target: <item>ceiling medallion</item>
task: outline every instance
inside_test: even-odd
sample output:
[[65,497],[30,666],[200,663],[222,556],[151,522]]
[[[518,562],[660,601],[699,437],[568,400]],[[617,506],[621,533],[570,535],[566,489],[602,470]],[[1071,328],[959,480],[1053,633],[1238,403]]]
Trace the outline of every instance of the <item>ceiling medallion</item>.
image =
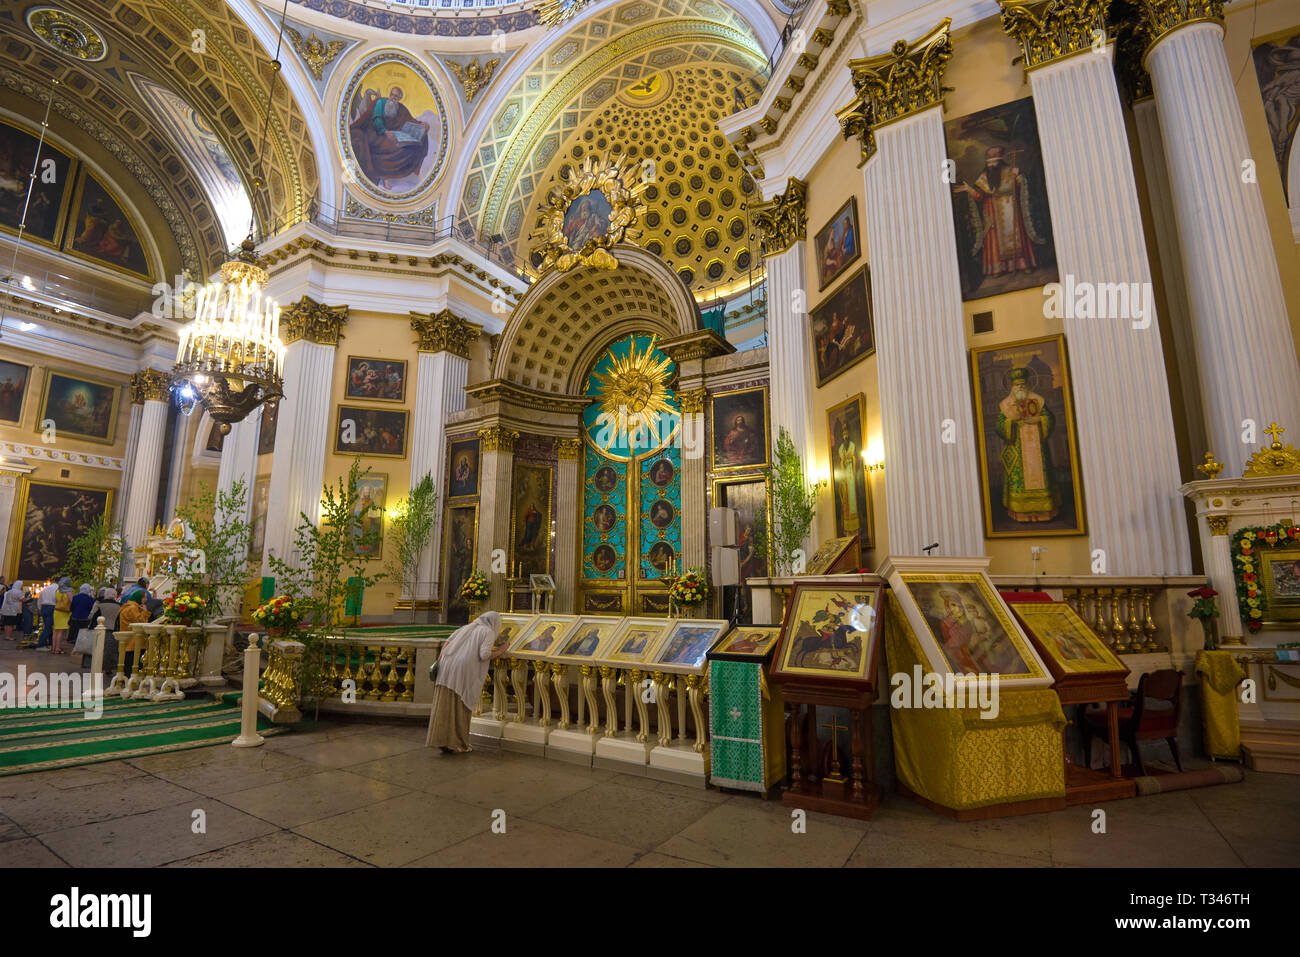
[[51,7],[36,7],[27,12],[26,20],[29,27],[43,42],[62,53],[87,62],[103,60],[107,54],[107,46],[99,32],[91,25],[76,15]]
[[607,154],[603,157],[589,155],[581,167],[568,166],[561,183],[549,190],[535,240],[540,240],[541,271],[554,267],[566,272],[579,264],[614,270],[619,262],[608,250],[621,242],[633,242],[641,236],[639,221],[646,211],[642,198],[654,172],[622,155],[613,161]]
[[535,7],[535,13],[539,22],[551,26],[561,24],[569,20],[593,0],[540,0]]

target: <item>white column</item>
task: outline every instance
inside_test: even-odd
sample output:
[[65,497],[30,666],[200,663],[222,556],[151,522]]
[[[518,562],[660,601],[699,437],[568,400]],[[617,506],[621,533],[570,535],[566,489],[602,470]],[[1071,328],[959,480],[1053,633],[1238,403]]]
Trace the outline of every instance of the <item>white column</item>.
[[448,351],[419,351],[417,364],[415,408],[412,432],[409,487],[413,488],[427,474],[431,475],[435,490],[440,495],[429,544],[421,555],[414,595],[404,595],[425,606],[437,595],[440,578],[440,551],[438,545],[442,539],[442,495],[445,491],[443,480],[447,447],[445,425],[447,415],[464,409],[469,362],[467,358]]
[[130,408],[130,413],[126,449],[123,459],[123,469],[121,485],[114,506],[114,520],[118,525],[122,522],[130,490],[131,482],[134,471],[135,459],[132,452],[138,444],[143,410],[142,405],[133,402]]
[[938,105],[875,129],[877,152],[865,167],[868,248],[871,252],[871,281],[876,321],[877,361],[885,454],[886,509],[890,552],[899,555],[919,555],[928,544],[939,542],[938,556],[978,556],[984,553],[981,505],[965,343],[965,328],[949,192],[940,174],[947,159],[941,109]]
[[[3,468],[0,472],[0,560],[3,576],[6,581],[13,582],[18,566],[17,560],[12,567],[7,567],[10,529],[13,519],[13,511],[18,489],[23,477],[22,472]],[[19,534],[21,538],[21,528]]]
[[217,485],[218,493],[230,493],[238,481],[242,480],[244,484],[244,507],[241,514],[234,517],[246,522],[251,518],[252,492],[256,471],[258,439],[262,410],[260,406],[241,421],[233,424],[223,443]]
[[505,555],[509,554],[514,441],[518,438],[518,433],[500,426],[479,430],[481,480],[478,519],[477,568],[488,576],[491,586],[491,593],[488,604],[491,609],[504,610],[508,607],[504,575],[493,571],[493,551],[501,548]]
[[124,551],[123,574],[128,577],[134,568],[134,550],[142,546],[151,529],[155,517],[168,406],[166,401],[150,398],[143,402],[138,440],[134,448],[126,452],[135,459],[123,522],[123,533],[126,544]]
[[[1110,47],[1105,54],[1075,55],[1036,67],[1029,72],[1039,127],[1063,297],[1070,301],[1071,291],[1090,286],[1100,307],[1103,289],[1140,289],[1144,310],[1128,295],[1128,307],[1078,316],[1072,302],[1063,303],[1064,326],[1070,362],[1087,521],[1094,569],[1112,575],[1184,575],[1190,573],[1190,556],[1168,384],[1137,192]],[[1136,459],[1141,467],[1124,468]]]
[[555,477],[556,487],[556,511],[555,522],[556,546],[554,611],[561,613],[576,613],[575,601],[576,593],[577,553],[579,534],[578,493],[578,478],[582,455],[582,440],[577,437],[558,441],[558,460]]
[[771,447],[775,451],[782,427],[788,432],[809,477],[815,473],[811,404],[815,383],[812,373],[810,336],[808,328],[806,268],[806,242],[798,239],[785,250],[765,258],[767,292],[768,346],[770,377]]
[[1210,586],[1219,592],[1219,606],[1218,632],[1221,639],[1232,637],[1241,638],[1246,632],[1243,627],[1237,595],[1231,551],[1230,516],[1226,514],[1206,514],[1197,517],[1202,524],[1201,541],[1205,573]]
[[[1155,93],[1183,255],[1209,446],[1231,475],[1240,475],[1256,444],[1267,441],[1261,431],[1272,420],[1290,427],[1300,421],[1300,370],[1263,202],[1257,183],[1243,181],[1243,162],[1268,163],[1271,157],[1252,157],[1223,41],[1223,26],[1214,22],[1195,22],[1173,29],[1155,42],[1144,59]],[[1255,445],[1242,442],[1243,422],[1255,422]]]
[[296,560],[295,550],[296,532],[304,513],[312,523],[318,521],[325,460],[331,435],[330,402],[335,347],[301,339],[288,345],[284,369],[284,398],[280,401],[276,439],[269,492],[266,539],[267,555],[264,559],[263,575],[273,575],[268,559],[272,554],[291,564]]

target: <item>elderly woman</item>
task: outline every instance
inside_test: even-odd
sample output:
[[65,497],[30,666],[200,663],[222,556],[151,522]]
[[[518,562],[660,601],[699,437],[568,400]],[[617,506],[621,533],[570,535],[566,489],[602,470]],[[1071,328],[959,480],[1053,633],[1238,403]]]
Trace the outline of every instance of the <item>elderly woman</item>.
[[20,625],[23,599],[23,584],[22,580],[16,580],[10,588],[4,593],[3,600],[0,604],[0,616],[3,622],[5,640],[13,640],[14,634],[14,629]]
[[81,630],[90,628],[91,622],[91,612],[95,602],[90,584],[84,582],[80,587],[78,593],[71,598],[69,611],[68,638],[74,650]]
[[441,747],[443,752],[465,753],[471,751],[468,736],[471,715],[480,698],[491,660],[505,653],[508,644],[499,641],[500,615],[490,610],[452,634],[444,645],[439,661],[426,747]]

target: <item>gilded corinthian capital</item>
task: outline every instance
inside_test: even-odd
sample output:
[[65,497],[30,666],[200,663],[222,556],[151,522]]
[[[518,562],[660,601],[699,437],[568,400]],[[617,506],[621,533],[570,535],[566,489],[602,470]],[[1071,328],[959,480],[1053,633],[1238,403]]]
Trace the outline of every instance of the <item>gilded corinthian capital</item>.
[[457,316],[447,308],[438,313],[430,315],[411,313],[410,323],[418,338],[418,351],[435,353],[445,351],[468,360],[470,348],[482,333],[482,327]]
[[947,89],[942,84],[943,73],[952,54],[950,31],[951,19],[946,19],[916,42],[896,41],[889,53],[872,57],[850,60],[849,65],[853,85],[859,99],[871,107],[874,127],[879,127],[940,103]]
[[483,452],[500,452],[513,453],[515,443],[519,436],[518,432],[499,426],[494,426],[479,430],[478,435]]
[[1035,0],[1031,2],[1016,0],[1000,0],[1002,29],[1021,45],[1025,67],[1029,69],[1058,59],[1105,45],[1108,39],[1106,17],[1111,0]]
[[1147,50],[1173,31],[1186,25],[1202,22],[1214,22],[1222,26],[1224,21],[1224,0],[1134,0],[1133,6],[1137,8],[1138,28]]
[[790,176],[785,191],[768,202],[755,206],[751,212],[762,243],[764,254],[770,256],[782,252],[797,241],[806,239],[807,216],[806,211],[806,183]]
[[130,381],[132,404],[142,404],[148,401],[167,401],[170,387],[170,376],[166,373],[151,369],[144,369],[132,375]]
[[349,306],[326,306],[305,296],[299,302],[284,309],[281,315],[281,326],[286,344],[305,339],[316,344],[336,346],[342,337],[341,330],[348,318]]

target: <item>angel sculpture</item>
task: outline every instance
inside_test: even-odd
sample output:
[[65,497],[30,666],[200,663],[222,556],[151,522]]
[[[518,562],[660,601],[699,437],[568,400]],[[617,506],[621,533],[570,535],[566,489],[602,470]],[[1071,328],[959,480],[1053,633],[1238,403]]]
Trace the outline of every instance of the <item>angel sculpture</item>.
[[452,61],[448,61],[448,65],[462,85],[468,103],[472,103],[477,93],[489,84],[500,61],[499,58],[494,58],[481,65],[478,61],[474,60],[463,66],[459,63]]
[[311,33],[306,40],[294,29],[286,27],[285,32],[289,35],[292,45],[302,58],[314,78],[318,80],[322,79],[324,67],[331,63],[347,45],[346,41],[335,40],[325,43],[316,33]]

